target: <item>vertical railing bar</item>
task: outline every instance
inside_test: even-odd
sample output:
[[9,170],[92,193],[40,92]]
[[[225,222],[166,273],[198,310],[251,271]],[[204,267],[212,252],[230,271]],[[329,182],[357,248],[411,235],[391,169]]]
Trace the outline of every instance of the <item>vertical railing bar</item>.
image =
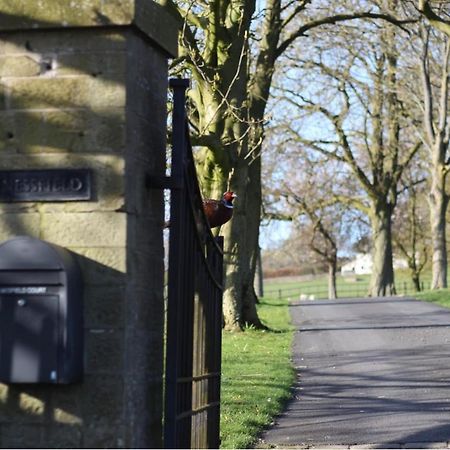
[[[219,325],[215,327],[216,336],[215,349],[215,365],[214,370],[220,373],[222,353],[222,292],[216,290],[216,321]],[[220,427],[220,390],[221,380],[219,376],[217,379],[216,388],[215,399],[218,403],[216,411],[217,432],[211,437],[214,441],[210,443],[212,448],[220,448],[220,437],[219,433]],[[217,273],[216,275],[221,285],[223,285],[223,274],[224,276],[223,258],[219,258],[218,261]],[[223,237],[219,236],[216,241],[221,251],[221,255],[223,255],[223,250],[224,242]]]
[[[167,330],[166,375],[165,417],[164,440],[165,448],[176,448],[177,425],[176,420],[178,391],[176,382],[179,362],[178,327],[181,320],[178,305],[181,298],[181,291],[182,287],[180,281],[182,275],[179,265],[179,261],[183,260],[184,240],[182,219],[184,215],[185,205],[183,201],[184,189],[184,181],[179,190],[172,190],[171,194],[170,211],[171,224],[170,229],[169,256]],[[186,145],[184,129],[185,125],[185,92],[189,84],[186,80],[170,80],[170,86],[173,90],[174,99],[173,106],[171,179],[175,180],[184,179]]]
[[[196,259],[196,252],[194,240],[194,225],[192,217],[187,207],[184,225],[188,231],[185,244],[187,249],[185,259],[181,265],[184,274],[183,285],[184,290],[183,313],[183,322],[181,326],[184,332],[182,341],[184,359],[182,376],[189,378],[193,376],[193,330],[194,314],[195,278],[195,263],[191,262]],[[187,448],[191,447],[192,425],[193,417],[189,415],[184,419],[186,429],[184,435],[180,437],[180,447]],[[185,382],[185,397],[183,403],[183,413],[192,410],[193,397],[193,387],[192,382]],[[187,200],[188,191],[185,200],[187,204]]]
[[[205,367],[210,373],[214,371],[214,363],[212,365],[215,342],[215,330],[216,326],[214,322],[214,315],[212,314],[215,301],[215,286],[209,279],[207,284],[208,296],[208,300],[206,313],[207,317],[207,329],[205,326],[205,332],[212,332],[211,340],[205,341]],[[211,434],[210,428],[214,426],[215,420],[213,408],[209,408],[207,412],[207,421],[205,422],[204,437],[204,442],[209,442],[209,437]],[[213,400],[213,396],[211,396],[211,390],[216,380],[212,378],[207,380],[204,393],[205,397],[205,402],[209,404]],[[208,254],[208,263],[211,264],[214,273],[213,258],[214,260],[214,252],[212,247],[210,244]]]
[[[171,219],[169,254],[169,273],[167,327],[166,384],[164,444],[166,448],[208,447],[219,448],[219,420],[220,406],[215,406],[220,399],[220,374],[194,381],[189,377],[211,373],[220,373],[221,357],[223,240],[214,243],[211,232],[206,228],[201,229],[197,221],[200,217],[205,222],[204,214],[201,209],[201,199],[192,158],[184,108],[187,80],[171,80],[170,85],[174,92],[173,131],[172,178],[183,181],[181,190],[173,190],[171,200]],[[176,382],[184,376],[184,381]]]

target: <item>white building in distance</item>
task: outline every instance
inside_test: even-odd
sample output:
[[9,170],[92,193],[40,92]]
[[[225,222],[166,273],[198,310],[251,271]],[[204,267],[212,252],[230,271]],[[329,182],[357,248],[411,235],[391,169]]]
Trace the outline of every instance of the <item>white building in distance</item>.
[[[370,254],[366,254],[358,253],[355,258],[351,261],[345,264],[341,268],[341,275],[363,275],[372,273],[372,257]],[[403,269],[408,267],[406,259],[398,258],[393,258],[393,265],[394,269]]]

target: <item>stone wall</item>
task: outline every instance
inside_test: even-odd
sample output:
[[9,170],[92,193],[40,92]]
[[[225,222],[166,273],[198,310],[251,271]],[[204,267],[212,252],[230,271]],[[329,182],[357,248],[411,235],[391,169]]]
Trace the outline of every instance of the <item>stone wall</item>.
[[[0,241],[19,235],[31,235],[70,249],[79,256],[85,284],[85,376],[82,383],[71,385],[0,385],[0,447],[88,447],[161,447],[163,343],[163,250],[161,226],[164,214],[162,191],[145,189],[145,174],[164,175],[167,83],[167,51],[134,25],[117,27],[101,25],[66,29],[58,27],[30,30],[25,20],[24,30],[0,32],[0,170],[52,168],[91,168],[94,176],[94,199],[90,201],[51,203],[0,203]],[[24,17],[27,3],[18,1],[16,6],[25,9],[19,13]]]

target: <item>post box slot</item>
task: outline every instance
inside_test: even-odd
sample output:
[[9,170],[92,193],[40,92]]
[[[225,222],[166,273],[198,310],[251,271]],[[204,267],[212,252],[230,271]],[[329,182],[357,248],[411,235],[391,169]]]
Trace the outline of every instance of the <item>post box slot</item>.
[[0,287],[4,285],[9,285],[7,286],[16,285],[32,286],[53,285],[61,285],[61,271],[0,271]]
[[58,315],[59,304],[57,296],[9,295],[0,295],[0,378],[5,381],[11,380],[21,383],[31,383],[40,382],[53,383],[57,381]]

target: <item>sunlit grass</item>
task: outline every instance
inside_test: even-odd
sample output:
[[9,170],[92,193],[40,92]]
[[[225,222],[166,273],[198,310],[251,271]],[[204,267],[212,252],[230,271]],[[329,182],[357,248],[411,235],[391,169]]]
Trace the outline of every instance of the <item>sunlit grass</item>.
[[255,443],[258,433],[271,422],[273,417],[281,411],[290,394],[290,390],[294,377],[294,373],[291,363],[291,346],[293,331],[291,325],[286,301],[279,301],[271,299],[265,299],[258,307],[259,316],[272,331],[258,331],[250,328],[241,333],[234,333],[224,332],[223,339],[223,347],[221,425],[221,448],[247,448]]
[[426,291],[422,293],[418,293],[414,296],[420,300],[424,300],[432,302],[448,308],[450,308],[450,289],[438,289],[440,290]]

